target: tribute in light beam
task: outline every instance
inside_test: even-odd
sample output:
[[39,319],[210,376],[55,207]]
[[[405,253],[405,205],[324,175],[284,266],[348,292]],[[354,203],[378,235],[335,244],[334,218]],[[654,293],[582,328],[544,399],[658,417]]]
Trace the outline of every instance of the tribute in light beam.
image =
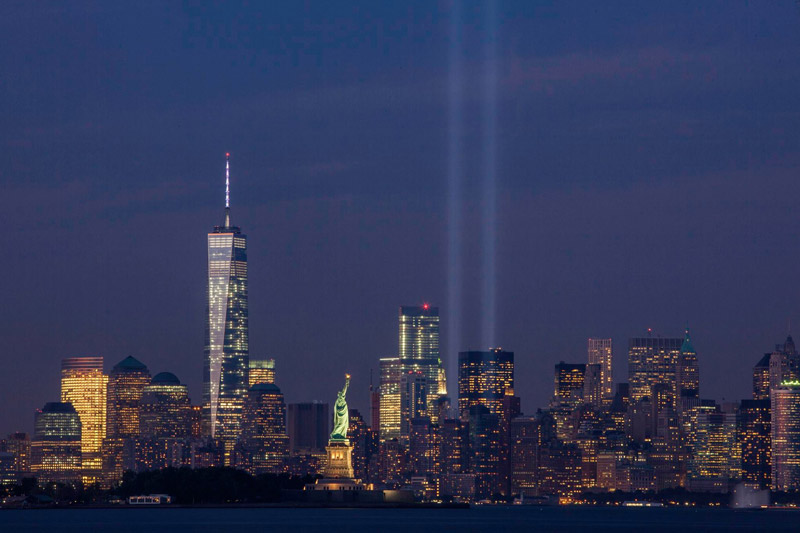
[[483,204],[482,231],[483,253],[483,268],[482,343],[485,349],[493,346],[496,341],[496,232],[496,185],[497,177],[496,172],[497,148],[496,144],[497,126],[497,72],[496,68],[497,28],[496,1],[489,1],[487,6],[484,69],[484,84],[483,119],[484,125]]
[[447,333],[447,344],[448,354],[445,359],[446,375],[453,377],[457,375],[458,357],[461,342],[462,274],[461,262],[462,258],[462,163],[461,159],[462,149],[462,86],[463,80],[461,50],[461,7],[460,0],[454,0],[452,4],[450,31],[448,88],[448,147],[447,176],[448,194],[447,198],[448,234],[447,313],[448,320]]

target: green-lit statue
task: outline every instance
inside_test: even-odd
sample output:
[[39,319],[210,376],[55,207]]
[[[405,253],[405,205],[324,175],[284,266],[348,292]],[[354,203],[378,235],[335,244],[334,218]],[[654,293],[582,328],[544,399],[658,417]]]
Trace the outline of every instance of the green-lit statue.
[[330,436],[330,441],[346,441],[349,424],[349,413],[347,404],[345,399],[350,380],[350,375],[346,373],[346,382],[344,388],[337,393],[337,399],[334,406],[334,414],[333,431]]

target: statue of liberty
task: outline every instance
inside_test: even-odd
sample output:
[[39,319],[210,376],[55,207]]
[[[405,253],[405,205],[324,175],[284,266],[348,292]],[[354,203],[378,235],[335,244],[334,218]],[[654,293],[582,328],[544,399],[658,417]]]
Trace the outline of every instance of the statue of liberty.
[[346,373],[346,382],[344,388],[337,393],[337,399],[334,406],[334,414],[333,431],[330,436],[330,441],[345,441],[347,437],[347,433],[349,425],[349,412],[345,397],[350,381],[350,375]]

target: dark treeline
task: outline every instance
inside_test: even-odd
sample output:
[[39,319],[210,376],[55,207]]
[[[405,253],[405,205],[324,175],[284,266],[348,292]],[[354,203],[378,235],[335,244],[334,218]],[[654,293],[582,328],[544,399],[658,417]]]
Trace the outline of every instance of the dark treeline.
[[302,477],[285,474],[264,474],[253,476],[244,471],[226,467],[194,469],[183,467],[140,472],[142,473],[126,472],[120,485],[110,490],[102,490],[97,485],[83,486],[56,484],[38,485],[35,478],[24,478],[20,484],[1,488],[0,497],[30,497],[31,501],[41,502],[43,496],[50,498],[49,502],[67,504],[89,504],[104,503],[115,497],[125,499],[132,495],[166,494],[172,497],[172,502],[176,504],[207,504],[280,502],[282,490],[303,490],[305,483],[313,483],[316,478],[309,476]]
[[281,490],[303,490],[305,483],[314,483],[314,478],[310,476],[302,477],[285,474],[264,474],[253,476],[244,471],[226,467],[194,469],[182,467],[136,473],[126,472],[120,485],[113,493],[123,498],[134,495],[147,494],[169,494],[175,504],[199,504],[276,502],[280,500]]

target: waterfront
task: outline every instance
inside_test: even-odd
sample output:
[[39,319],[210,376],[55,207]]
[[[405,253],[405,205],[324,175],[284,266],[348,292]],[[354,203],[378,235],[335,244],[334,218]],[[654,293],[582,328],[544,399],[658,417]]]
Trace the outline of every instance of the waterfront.
[[478,506],[468,510],[450,509],[328,509],[246,508],[157,508],[0,510],[0,531],[126,532],[145,531],[149,533],[195,531],[236,531],[240,533],[255,531],[351,531],[355,528],[376,531],[517,531],[577,531],[589,528],[593,531],[646,531],[650,533],[662,531],[797,531],[800,512],[791,510],[744,511],[703,508],[666,508],[562,507]]

